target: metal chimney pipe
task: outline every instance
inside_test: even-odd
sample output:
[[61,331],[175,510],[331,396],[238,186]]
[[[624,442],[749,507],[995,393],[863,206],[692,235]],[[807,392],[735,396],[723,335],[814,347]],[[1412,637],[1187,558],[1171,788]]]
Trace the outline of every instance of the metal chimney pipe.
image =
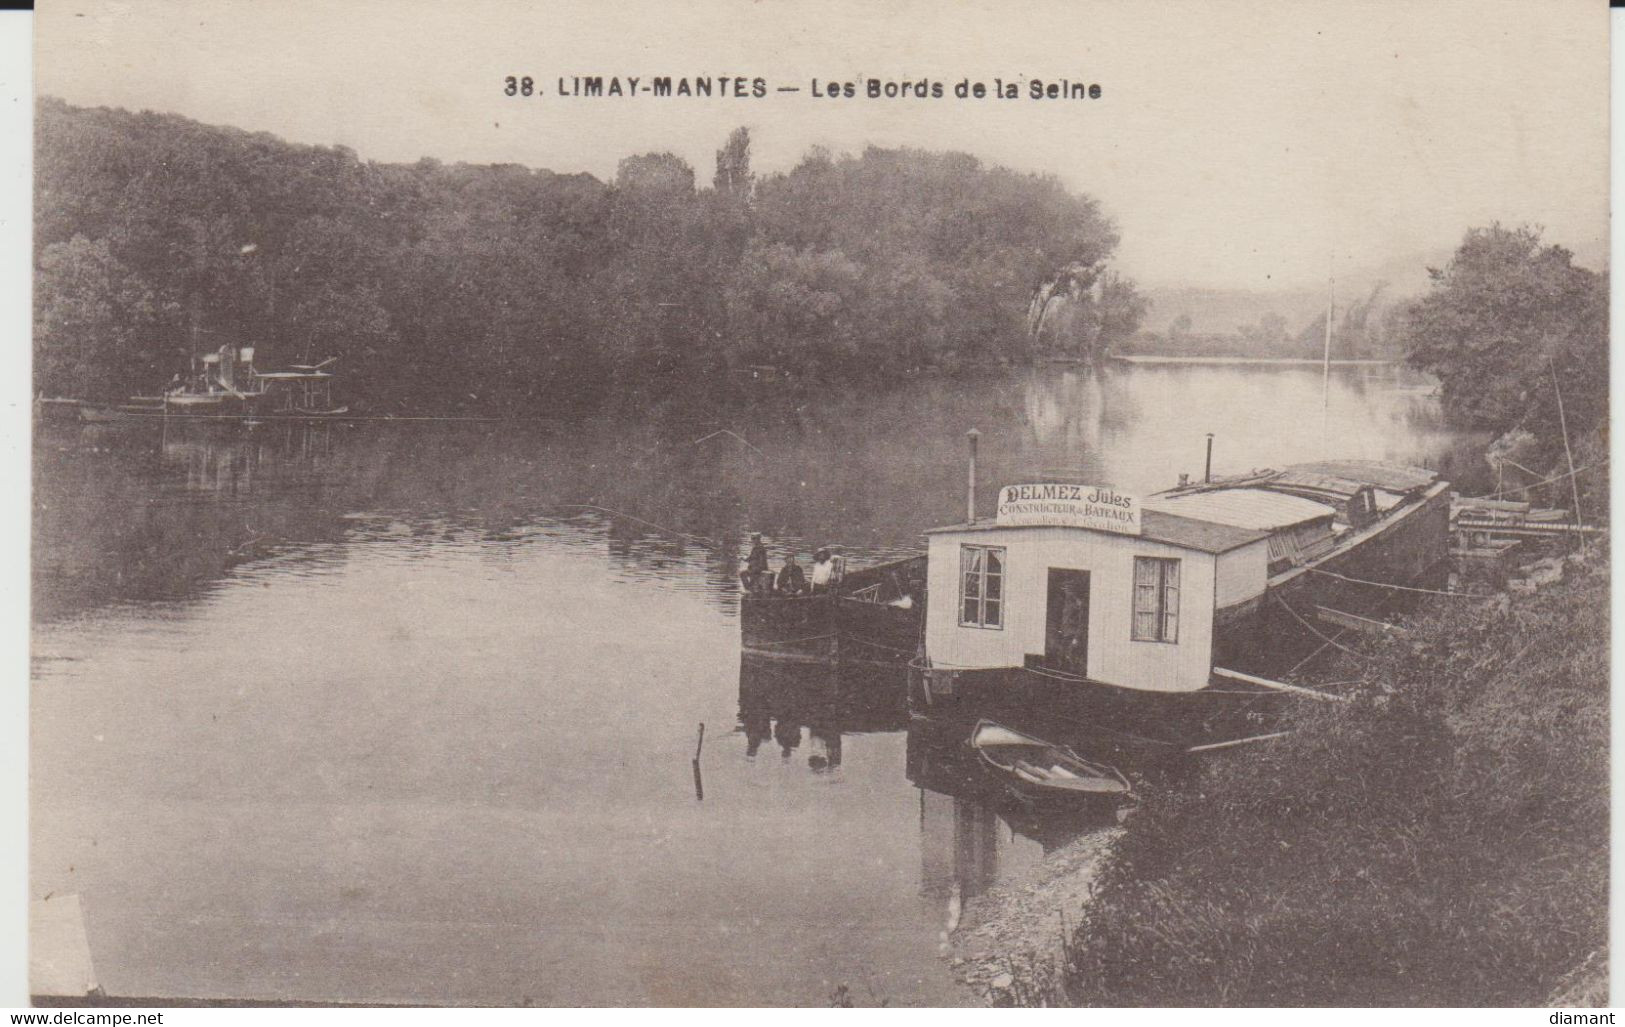
[[974,523],[976,519],[977,452],[980,432],[973,428],[966,433],[969,446],[969,456],[967,486],[967,522]]
[[1211,476],[1212,456],[1214,433],[1206,433],[1206,461],[1204,475],[1204,482],[1211,482]]

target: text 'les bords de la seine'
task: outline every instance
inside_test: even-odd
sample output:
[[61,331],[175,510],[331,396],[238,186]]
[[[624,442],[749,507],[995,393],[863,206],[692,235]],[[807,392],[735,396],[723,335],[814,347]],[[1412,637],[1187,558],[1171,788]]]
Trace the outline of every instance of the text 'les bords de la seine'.
[[[556,78],[555,95],[568,98],[675,97],[764,98],[770,94],[803,93],[818,99],[1035,99],[1100,99],[1104,95],[1100,84],[1074,80],[993,78],[990,82],[963,78],[953,83],[935,79],[901,80],[863,78],[841,81],[814,78],[803,86],[771,86],[766,78],[740,76],[654,77],[577,75]],[[543,89],[532,76],[508,76],[502,80],[506,96],[526,97],[543,95]]]

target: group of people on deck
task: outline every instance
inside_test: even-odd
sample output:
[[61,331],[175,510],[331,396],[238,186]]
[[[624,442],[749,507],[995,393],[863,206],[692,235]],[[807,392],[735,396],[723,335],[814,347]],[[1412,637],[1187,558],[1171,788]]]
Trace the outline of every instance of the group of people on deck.
[[798,563],[793,552],[788,554],[777,574],[770,569],[768,554],[760,534],[753,534],[752,547],[740,576],[743,587],[753,595],[765,596],[769,595],[782,596],[817,595],[829,591],[835,580],[835,562],[829,550],[822,548],[814,553],[810,576]]

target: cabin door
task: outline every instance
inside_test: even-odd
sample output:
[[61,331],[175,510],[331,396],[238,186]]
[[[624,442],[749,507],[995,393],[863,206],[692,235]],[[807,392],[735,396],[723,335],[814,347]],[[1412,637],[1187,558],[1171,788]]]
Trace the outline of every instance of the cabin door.
[[1052,568],[1048,572],[1045,660],[1047,666],[1081,676],[1086,676],[1090,593],[1090,573],[1086,571]]

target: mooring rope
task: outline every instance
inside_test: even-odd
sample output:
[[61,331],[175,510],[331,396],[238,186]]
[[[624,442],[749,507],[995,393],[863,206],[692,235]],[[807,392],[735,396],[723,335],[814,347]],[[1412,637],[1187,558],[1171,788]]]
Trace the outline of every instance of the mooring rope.
[[1610,463],[1610,458],[1606,457],[1601,460],[1585,467],[1566,472],[1526,485],[1504,489],[1487,495],[1475,497],[1464,497],[1464,501],[1471,499],[1493,500],[1502,496],[1525,491],[1568,478],[1602,467]]
[[1494,600],[1497,596],[1472,593],[1453,592],[1387,583],[1355,578],[1318,568],[1311,567],[1305,569],[1312,573],[1323,575],[1352,583],[1399,591],[1478,600]]
[[1280,597],[1278,593],[1271,593],[1272,597],[1295,619],[1311,633],[1327,644],[1347,654],[1366,661],[1372,661],[1372,657],[1342,645],[1324,634],[1318,630]]

